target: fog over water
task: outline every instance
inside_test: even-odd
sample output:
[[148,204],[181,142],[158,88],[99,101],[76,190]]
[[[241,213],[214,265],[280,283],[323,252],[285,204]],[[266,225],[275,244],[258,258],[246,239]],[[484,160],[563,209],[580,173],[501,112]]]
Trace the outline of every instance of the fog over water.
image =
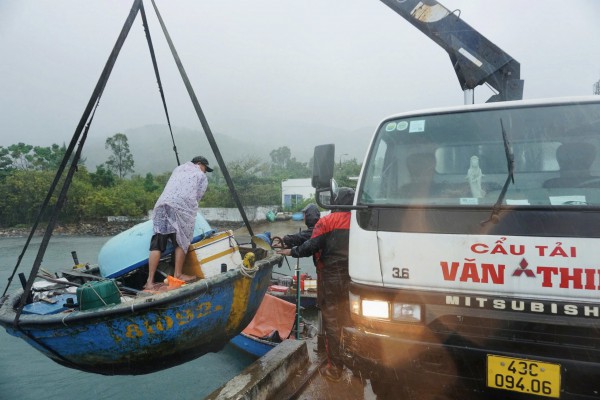
[[[390,114],[414,109],[463,104],[463,95],[446,52],[379,0],[320,1],[308,0],[300,2],[265,0],[249,2],[197,1],[189,0],[167,1],[156,2],[214,133],[268,149],[287,143],[303,162],[308,160],[312,146],[331,139],[343,152],[362,159],[369,136],[379,121]],[[44,146],[69,141],[133,2],[120,0],[61,1],[3,0],[0,4],[0,111],[0,147],[21,141]],[[594,41],[600,36],[600,3],[596,1],[445,0],[441,3],[451,10],[461,10],[459,16],[519,62],[525,85],[524,98],[592,94],[592,85],[600,79],[600,54]],[[105,138],[118,133],[166,123],[141,23],[138,17],[122,50],[104,94],[90,134],[90,144],[97,143],[102,151]],[[174,130],[200,130],[200,126],[157,21],[151,2],[145,4]],[[482,103],[493,93],[485,86],[475,90],[476,102]],[[180,142],[184,160],[199,150]],[[153,157],[140,151],[136,159]],[[163,145],[169,150],[168,132]],[[232,152],[227,159],[240,158]]]

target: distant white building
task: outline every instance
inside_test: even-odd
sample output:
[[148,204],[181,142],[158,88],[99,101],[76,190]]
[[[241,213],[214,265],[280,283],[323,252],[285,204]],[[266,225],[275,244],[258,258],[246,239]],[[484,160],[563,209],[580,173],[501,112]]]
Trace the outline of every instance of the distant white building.
[[309,198],[314,198],[315,194],[315,190],[311,184],[311,178],[304,178],[300,179],[290,179],[282,181],[282,206],[285,208],[291,208]]

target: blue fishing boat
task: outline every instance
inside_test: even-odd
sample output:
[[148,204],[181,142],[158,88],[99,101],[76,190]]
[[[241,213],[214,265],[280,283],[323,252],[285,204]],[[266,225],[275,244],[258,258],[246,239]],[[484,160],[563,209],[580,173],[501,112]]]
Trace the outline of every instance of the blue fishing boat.
[[[41,268],[42,260],[80,161],[91,123],[119,53],[137,15],[141,15],[160,93],[163,91],[142,0],[134,0],[131,9],[60,164],[6,288],[0,299],[0,325],[10,334],[23,339],[33,347],[59,364],[84,371],[109,375],[149,373],[177,365],[222,348],[251,321],[269,287],[273,265],[281,265],[283,257],[270,250],[239,247],[231,232],[215,233],[201,220],[194,234],[199,241],[190,245],[183,269],[186,275],[195,275],[196,281],[184,282],[168,276],[167,283],[157,290],[147,291],[142,289],[148,277],[147,258],[151,225],[147,223],[119,236],[99,257],[100,267],[88,268],[74,259],[76,267],[47,274]],[[212,150],[250,235],[252,230],[210,129],[157,8],[152,3],[184,83]],[[28,278],[20,272],[22,287],[7,294],[22,258],[42,218],[47,225]],[[172,263],[168,253],[158,268],[164,273]],[[170,127],[165,98],[161,96],[168,123]],[[172,136],[177,163],[179,159]]]
[[[278,255],[265,253],[263,259],[256,261],[250,273],[241,266],[225,272],[170,290],[154,293],[136,292],[131,288],[124,288],[114,280],[92,280],[77,289],[87,285],[95,289],[108,304],[90,309],[81,310],[83,297],[68,293],[66,287],[75,284],[74,278],[89,275],[94,276],[96,270],[83,273],[72,272],[68,280],[56,280],[55,285],[46,288],[54,295],[27,305],[15,326],[16,310],[24,291],[20,289],[5,298],[0,309],[0,324],[12,335],[22,338],[35,348],[59,364],[84,371],[109,375],[126,374],[134,375],[148,373],[171,367],[221,349],[248,325],[261,303],[269,284],[273,266],[282,262]],[[115,286],[120,290],[118,301],[103,295],[102,290],[106,286]],[[79,298],[80,304],[76,304],[75,297]],[[132,274],[143,274],[142,270]],[[130,275],[129,280],[136,279]]]
[[[148,220],[118,234],[107,241],[98,254],[98,260],[100,271],[103,277],[112,278],[121,276],[135,269],[148,264],[148,258],[149,254],[148,249],[151,238],[153,234],[153,225],[152,220]],[[191,244],[195,243],[215,233],[203,216],[197,212]],[[175,249],[170,241],[161,257],[169,256]]]

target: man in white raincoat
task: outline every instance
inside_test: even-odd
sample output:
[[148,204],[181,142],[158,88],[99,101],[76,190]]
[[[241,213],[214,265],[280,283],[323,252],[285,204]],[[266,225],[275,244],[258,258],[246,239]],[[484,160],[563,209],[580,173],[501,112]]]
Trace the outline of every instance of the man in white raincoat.
[[149,261],[149,274],[145,289],[155,289],[154,277],[161,255],[170,240],[175,248],[175,278],[186,281],[194,278],[182,274],[184,259],[192,239],[199,202],[206,191],[208,183],[205,173],[214,171],[209,166],[208,160],[202,156],[197,156],[190,161],[175,168],[153,210],[153,228],[154,234],[151,239]]

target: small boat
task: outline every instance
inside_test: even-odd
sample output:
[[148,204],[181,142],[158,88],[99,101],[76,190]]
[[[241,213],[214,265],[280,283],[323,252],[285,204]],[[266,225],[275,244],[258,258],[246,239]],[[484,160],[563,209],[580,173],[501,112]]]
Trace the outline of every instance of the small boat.
[[[297,295],[295,291],[288,288],[286,292],[277,291],[277,286],[270,286],[267,292],[268,294],[279,298],[285,301],[296,304],[297,300]],[[300,306],[305,309],[317,307],[317,292],[312,292],[307,291],[301,292],[300,301]]]
[[231,339],[230,344],[239,349],[249,354],[258,358],[262,357],[272,349],[282,342],[280,338],[277,340],[272,340],[271,338],[265,339],[258,338],[254,336],[241,332],[240,334]]
[[[267,293],[281,299],[296,304],[298,301],[296,276],[290,276],[274,272],[279,276],[272,280],[272,284],[268,289]],[[300,279],[301,283],[300,292],[300,306],[303,308],[313,308],[317,307],[317,280],[306,274],[302,274]]]
[[[23,339],[35,348],[59,364],[84,371],[108,375],[128,374],[133,375],[149,373],[171,367],[221,349],[249,323],[258,309],[268,288],[273,266],[281,263],[281,256],[256,249],[252,253],[260,254],[262,259],[256,260],[252,272],[242,265],[230,266],[230,270],[175,288],[167,287],[154,293],[148,293],[140,290],[147,275],[147,268],[139,268],[117,279],[103,279],[97,267],[82,272],[75,270],[65,271],[61,279],[46,278],[46,286],[34,288],[37,299],[25,306],[16,324],[16,310],[24,291],[19,290],[5,297],[0,307],[0,324],[10,334]],[[240,253],[249,254],[251,249],[239,248]],[[75,294],[70,287],[77,287]]]
[[[33,347],[59,364],[83,371],[108,375],[139,375],[165,369],[221,349],[252,320],[269,286],[273,267],[282,263],[283,257],[270,250],[238,246],[231,232],[214,233],[204,221],[197,222],[194,236],[198,241],[192,244],[184,262],[184,274],[197,277],[194,282],[183,282],[168,276],[168,285],[151,292],[142,290],[148,276],[147,260],[151,223],[142,224],[112,241],[99,257],[100,267],[89,268],[75,260],[75,267],[60,272],[62,276],[42,273],[41,264],[80,161],[91,123],[119,53],[138,14],[142,19],[160,93],[163,91],[144,7],[142,0],[134,0],[131,9],[56,173],[6,288],[0,299],[0,325],[10,334],[23,339]],[[208,141],[251,237],[253,232],[210,128],[158,11],[153,3],[158,18]],[[18,274],[23,287],[7,294],[22,258],[43,216],[47,225],[28,278],[22,273]],[[171,255],[166,254],[158,268],[168,275]],[[161,96],[168,124],[169,119],[165,99]],[[177,164],[179,159],[172,135]]]
[[296,314],[296,305],[265,293],[264,298],[253,319],[244,330],[230,341],[231,344],[240,349],[257,357],[261,357],[280,343],[290,337],[295,322]]
[[292,214],[292,220],[295,221],[302,221],[304,218],[304,213],[302,212],[296,212]]
[[[137,268],[148,264],[148,258],[149,254],[148,247],[153,233],[153,225],[152,220],[148,220],[122,232],[113,237],[106,242],[98,254],[98,262],[102,276],[109,278],[113,278],[121,276]],[[201,214],[197,212],[191,244],[193,244],[215,233]],[[167,247],[161,256],[165,257],[171,254],[174,250],[170,241]]]

